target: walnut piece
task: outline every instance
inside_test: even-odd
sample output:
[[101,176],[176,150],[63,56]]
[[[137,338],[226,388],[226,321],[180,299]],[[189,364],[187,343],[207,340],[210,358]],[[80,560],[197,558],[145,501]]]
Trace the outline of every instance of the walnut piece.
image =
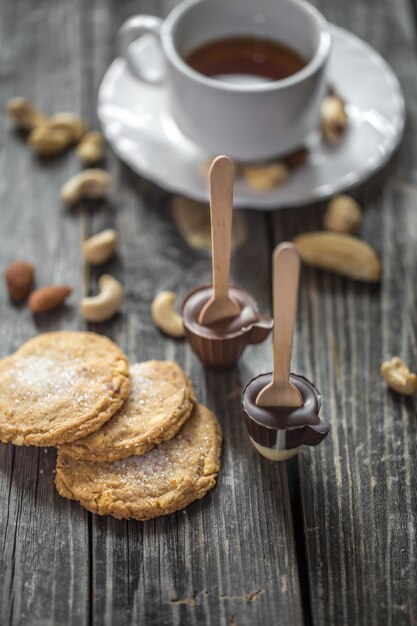
[[390,388],[400,394],[405,395],[413,395],[417,390],[417,376],[415,373],[411,373],[406,363],[399,357],[394,357],[390,360],[382,363],[380,370],[381,375],[383,379]]

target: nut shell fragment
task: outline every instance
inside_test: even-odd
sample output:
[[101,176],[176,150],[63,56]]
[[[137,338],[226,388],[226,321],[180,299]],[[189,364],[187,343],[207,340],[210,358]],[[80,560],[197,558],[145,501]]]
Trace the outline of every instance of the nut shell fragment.
[[299,235],[293,241],[297,248],[303,262],[309,265],[344,275],[355,280],[370,282],[379,282],[381,275],[381,262],[374,249],[363,241],[350,235],[323,231],[319,231]]

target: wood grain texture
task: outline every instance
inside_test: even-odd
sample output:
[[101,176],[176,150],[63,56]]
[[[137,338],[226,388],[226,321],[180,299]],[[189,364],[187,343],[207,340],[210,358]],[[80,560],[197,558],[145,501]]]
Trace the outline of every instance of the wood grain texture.
[[[381,360],[398,353],[416,370],[417,354],[415,290],[417,266],[417,193],[416,188],[417,52],[413,5],[405,0],[315,0],[330,20],[355,32],[376,47],[394,67],[404,88],[408,106],[408,130],[399,154],[382,174],[356,192],[366,210],[362,236],[379,250],[385,266],[381,287],[355,284],[343,278],[303,268],[293,367],[315,381],[324,394],[323,414],[333,423],[333,432],[318,449],[304,451],[299,460],[280,466],[261,459],[249,445],[240,416],[240,389],[255,374],[272,368],[271,340],[248,348],[237,369],[223,374],[204,370],[184,343],[164,338],[150,322],[150,304],[157,291],[170,288],[182,296],[192,287],[210,279],[210,258],[188,246],[172,223],[171,196],[133,174],[108,152],[106,164],[116,180],[111,200],[73,212],[59,205],[59,186],[81,167],[72,152],[47,162],[33,157],[22,138],[0,117],[0,269],[19,256],[35,262],[38,286],[60,281],[72,284],[76,290],[68,305],[58,312],[34,319],[24,307],[11,307],[2,286],[0,290],[0,356],[6,355],[35,333],[59,328],[86,329],[76,307],[84,289],[95,290],[100,273],[110,272],[125,284],[126,295],[121,313],[111,323],[89,326],[117,340],[133,361],[166,357],[177,360],[193,378],[198,397],[218,414],[224,431],[223,465],[216,490],[178,514],[143,524],[93,516],[57,495],[53,485],[54,451],[0,445],[0,624],[29,626],[138,624],[225,625],[373,624],[414,624],[417,620],[416,527],[417,489],[415,400],[399,398],[385,388],[377,375]],[[25,95],[48,113],[66,109],[80,112],[97,128],[95,104],[100,79],[114,55],[114,34],[123,21],[138,11],[164,15],[176,0],[81,1],[49,0],[3,0],[0,7],[0,108],[14,95]],[[270,311],[270,257],[274,244],[321,225],[323,205],[269,215],[245,212],[246,230],[251,235],[232,257],[232,280],[255,294],[262,311]],[[106,227],[117,227],[121,246],[115,259],[100,268],[92,268],[84,286],[80,251],[81,233],[95,234]]]
[[[170,208],[171,198],[121,168],[120,187],[123,191],[123,209],[115,215],[115,224],[120,235],[120,275],[127,292],[123,321],[115,321],[110,331],[133,359],[168,358],[177,360],[192,377],[199,399],[217,413],[224,429],[224,447],[218,487],[203,500],[174,515],[144,524],[93,518],[94,601],[93,624],[125,622],[180,624],[256,624],[273,619],[276,624],[302,623],[301,608],[286,469],[262,462],[250,447],[241,423],[239,398],[243,380],[248,377],[248,367],[265,358],[266,346],[251,352],[242,364],[242,372],[220,373],[205,371],[185,343],[164,338],[149,321],[149,311],[153,297],[159,290],[172,289],[181,296],[198,282],[209,281],[211,269],[207,255],[191,250],[180,237],[172,221]],[[248,242],[239,251],[239,270],[235,256],[232,270],[237,282],[259,293],[261,306],[269,307],[269,256],[266,250],[253,256],[253,248]],[[249,215],[250,228],[258,232],[260,240],[267,241],[262,215]]]
[[[405,2],[337,2],[321,0],[314,3],[335,23],[345,26],[374,45],[393,66],[405,91],[408,107],[408,130],[398,155],[382,175],[356,192],[365,209],[362,237],[379,251],[385,267],[381,286],[360,285],[324,272],[303,268],[296,348],[296,370],[314,380],[324,395],[323,413],[334,427],[328,438],[318,449],[306,450],[299,459],[300,485],[313,624],[415,624],[417,619],[416,519],[416,400],[402,398],[387,390],[379,375],[379,366],[385,358],[398,354],[405,358],[414,371],[417,365],[415,296],[417,231],[415,179],[415,146],[417,73],[415,27],[410,6]],[[292,237],[300,232],[320,228],[323,209],[319,206],[273,216],[277,241]]]
[[[74,285],[75,293],[68,308],[35,320],[24,307],[12,309],[2,288],[0,299],[1,356],[8,354],[36,332],[60,328],[87,328],[78,313],[78,303],[84,291],[95,292],[100,274],[109,271],[124,283],[126,294],[121,314],[109,323],[88,326],[115,339],[133,361],[152,358],[175,358],[193,378],[199,399],[216,411],[224,430],[223,464],[217,489],[179,514],[142,524],[88,515],[78,505],[59,498],[53,487],[54,450],[0,448],[0,623],[36,626],[76,624],[240,624],[299,624],[303,622],[287,470],[262,461],[250,447],[240,417],[240,388],[270,357],[270,345],[250,347],[240,369],[224,374],[205,372],[185,344],[163,337],[150,321],[150,305],[156,292],[167,287],[182,295],[194,285],[210,279],[210,260],[206,254],[189,249],[172,221],[171,196],[135,176],[109,153],[105,163],[116,179],[111,200],[68,211],[58,203],[60,185],[81,167],[73,152],[45,163],[34,158],[2,117],[1,136],[1,206],[2,220],[0,262],[2,268],[17,254],[35,262],[38,286],[60,281]],[[132,2],[44,0],[35,4],[29,0],[1,4],[1,38],[10,44],[1,48],[1,106],[16,93],[29,97],[48,113],[64,110],[80,111],[93,127],[96,123],[95,104],[98,85],[114,54],[113,43],[116,30],[127,17],[138,12],[164,13],[174,3]],[[259,245],[244,244],[232,260],[232,278],[254,293],[262,309],[270,309],[270,247],[263,215],[253,213],[245,218]],[[108,226],[116,226],[121,241],[117,257],[102,267],[83,273],[80,250],[82,236],[93,234]]]
[[[14,448],[0,443],[0,624],[86,624],[88,619],[88,514],[57,497],[53,482],[55,451],[51,450]],[[33,262],[36,268],[36,286],[64,281],[75,286],[75,294],[71,303],[77,300],[79,287],[79,220],[61,207],[58,198],[59,185],[72,173],[77,164],[68,154],[51,161],[37,159],[26,147],[24,137],[12,130],[5,118],[1,114],[0,131],[1,170],[0,197],[1,227],[0,266],[2,270],[12,260],[23,257]],[[1,3],[0,96],[1,112],[9,98],[17,94],[24,95],[48,112],[70,109],[79,111],[79,80],[80,55],[77,43],[78,26],[74,12],[64,3],[34,3],[22,0],[17,3]],[[78,312],[72,304],[41,318],[32,317],[26,307],[11,307],[2,284],[0,292],[0,349],[2,357],[17,348],[22,342],[41,331],[62,328],[78,328]]]

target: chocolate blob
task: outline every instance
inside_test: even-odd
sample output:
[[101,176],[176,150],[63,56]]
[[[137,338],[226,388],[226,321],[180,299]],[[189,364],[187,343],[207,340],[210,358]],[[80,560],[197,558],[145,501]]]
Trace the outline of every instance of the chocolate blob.
[[272,373],[266,373],[253,378],[246,386],[242,393],[242,409],[248,431],[251,438],[260,445],[270,448],[276,448],[277,442],[280,449],[288,449],[296,448],[301,445],[316,446],[326,437],[331,427],[328,422],[319,418],[322,397],[315,385],[302,376],[290,374],[290,381],[299,391],[303,399],[303,405],[299,407],[262,407],[255,404],[259,393],[272,379]]
[[204,306],[212,296],[213,290],[211,285],[205,285],[195,289],[188,293],[183,303],[182,312],[186,337],[194,351],[203,363],[209,366],[223,368],[233,366],[241,355],[246,345],[262,342],[266,338],[272,329],[273,323],[272,319],[259,313],[256,302],[249,293],[242,289],[231,285],[229,291],[230,296],[240,304],[240,315],[206,325],[200,324],[198,318]]

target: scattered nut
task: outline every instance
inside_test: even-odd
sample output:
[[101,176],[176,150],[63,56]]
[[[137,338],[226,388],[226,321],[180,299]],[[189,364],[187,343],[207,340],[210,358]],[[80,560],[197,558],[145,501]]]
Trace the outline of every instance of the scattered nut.
[[86,240],[83,245],[83,254],[86,261],[94,265],[99,265],[106,262],[114,253],[117,243],[117,232],[113,229],[106,229],[100,233]]
[[14,97],[7,102],[6,107],[6,111],[17,127],[26,130],[31,130],[37,126],[43,125],[47,122],[47,118],[35,107],[27,100],[22,97]]
[[348,233],[352,234],[357,232],[362,220],[362,211],[360,206],[355,199],[348,195],[338,195],[329,202],[324,218],[324,225],[327,230],[343,233]]
[[87,321],[94,322],[100,322],[108,320],[118,312],[123,296],[123,288],[120,282],[116,280],[113,276],[105,274],[101,276],[98,282],[99,292],[97,296],[83,298],[80,309],[81,314]]
[[290,172],[289,167],[283,162],[278,162],[276,163],[272,163],[260,165],[246,165],[243,169],[243,175],[249,186],[257,190],[268,190],[281,185],[288,179]]
[[353,279],[369,282],[379,282],[381,275],[381,263],[374,249],[359,239],[350,235],[330,232],[321,231],[299,235],[293,241],[297,248],[304,263],[341,274]]
[[[234,170],[234,175],[235,179],[239,178],[243,175],[243,171],[244,165],[240,162],[233,160]],[[204,175],[208,177],[213,160],[214,159],[211,159],[204,162],[201,167],[201,170]]]
[[182,318],[174,309],[176,294],[171,291],[161,291],[154,299],[152,303],[151,310],[152,318],[156,326],[166,334],[178,338],[184,336],[184,330]]
[[51,128],[47,125],[42,125],[34,128],[30,133],[28,137],[28,144],[35,152],[42,156],[52,156],[64,151],[71,145],[71,137],[67,130],[58,128],[56,129]]
[[87,128],[85,122],[78,114],[70,112],[64,112],[53,115],[48,121],[48,128],[55,130],[65,130],[68,134],[70,143],[77,143],[82,139],[86,132]]
[[102,134],[98,131],[91,131],[86,133],[77,147],[76,152],[83,164],[92,165],[102,160],[104,156],[104,140]]
[[66,182],[61,189],[60,196],[62,201],[69,204],[74,204],[83,199],[96,199],[106,196],[109,190],[111,182],[111,177],[104,169],[87,169],[75,175]]
[[34,268],[31,263],[24,261],[15,261],[7,267],[4,274],[7,287],[10,298],[13,302],[19,303],[24,301],[28,296],[33,285],[34,277]]
[[417,376],[415,373],[411,373],[406,363],[399,357],[393,357],[390,361],[386,361],[381,365],[380,372],[383,379],[390,388],[400,394],[405,395],[411,395],[417,392]]
[[339,96],[334,94],[325,96],[321,108],[321,128],[324,139],[331,144],[336,144],[340,142],[346,130],[348,123],[348,118],[344,102]]
[[[189,246],[201,251],[211,252],[211,232],[210,209],[208,204],[198,202],[191,199],[180,196],[176,196],[173,200],[172,209],[173,215],[173,219],[179,231]],[[235,212],[233,217],[232,232],[232,249],[239,247],[245,241],[247,234],[246,223],[244,215],[240,212]]]
[[66,299],[72,292],[72,288],[66,285],[53,285],[47,287],[41,288],[34,291],[31,295],[28,301],[29,309],[34,313],[42,313],[50,311],[57,308],[63,304]]

